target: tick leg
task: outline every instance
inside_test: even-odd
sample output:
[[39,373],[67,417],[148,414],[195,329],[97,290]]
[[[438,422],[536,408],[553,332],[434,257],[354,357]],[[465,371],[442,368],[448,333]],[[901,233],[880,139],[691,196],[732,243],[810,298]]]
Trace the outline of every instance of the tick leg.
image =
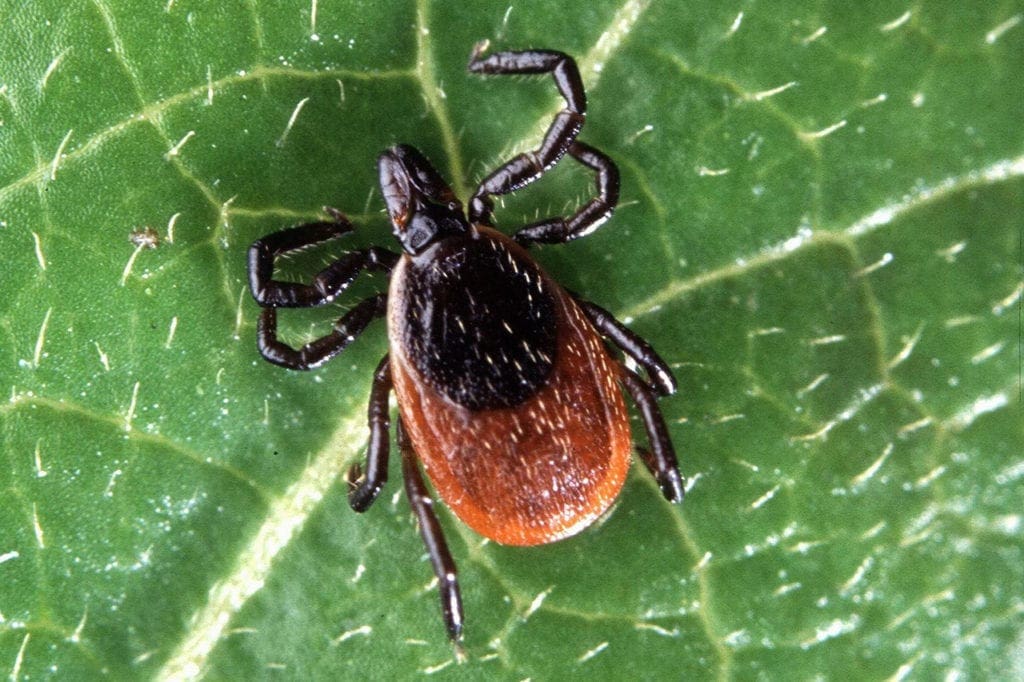
[[389,355],[385,355],[375,371],[368,408],[368,422],[370,436],[367,451],[365,475],[359,464],[353,464],[348,473],[347,479],[350,486],[349,497],[349,505],[357,512],[364,512],[374,502],[387,480],[389,451],[390,413],[388,399],[392,388]]
[[638,376],[624,366],[621,375],[622,383],[637,405],[648,436],[650,449],[638,448],[641,459],[655,478],[665,498],[671,502],[680,502],[683,498],[684,490],[676,456],[664,419],[657,405],[657,400],[649,385]]
[[402,456],[402,466],[406,492],[435,573],[438,579],[442,614],[450,638],[454,643],[461,639],[464,620],[462,601],[458,582],[456,566],[445,541],[442,529],[433,508],[433,503],[418,466],[416,455],[399,418],[397,430],[397,438]]
[[329,303],[348,287],[362,269],[390,272],[397,261],[398,255],[386,249],[375,247],[345,254],[315,276],[310,284],[272,280],[275,260],[278,256],[343,236],[354,229],[344,215],[333,209],[327,210],[336,220],[305,224],[270,234],[254,242],[248,251],[248,265],[250,289],[255,300],[263,307],[311,307]]
[[534,50],[518,52],[501,52],[483,56],[488,44],[484,42],[475,46],[468,66],[469,72],[488,75],[511,74],[534,74],[551,73],[567,106],[556,115],[549,127],[539,148],[516,156],[494,171],[481,182],[470,203],[469,214],[471,222],[491,224],[493,208],[492,196],[510,193],[534,181],[556,164],[570,148],[585,121],[586,100],[582,82],[576,63],[571,57],[561,52],[545,50]]
[[595,183],[598,195],[581,207],[569,218],[556,217],[531,224],[517,231],[513,236],[516,241],[525,247],[533,243],[564,243],[591,234],[610,218],[618,202],[620,182],[618,169],[612,160],[601,152],[577,140],[569,149],[569,154],[585,166],[596,173]]
[[657,398],[675,393],[677,385],[671,369],[647,341],[623,325],[607,310],[591,302],[581,299],[574,294],[574,298],[595,328],[628,356],[644,369],[650,381],[650,385]]
[[385,315],[388,294],[382,293],[362,301],[335,322],[333,332],[307,343],[297,350],[277,339],[276,329],[276,308],[270,307],[264,308],[257,324],[257,344],[259,352],[267,361],[290,369],[309,370],[318,367],[345,349],[358,335],[362,333],[373,319]]

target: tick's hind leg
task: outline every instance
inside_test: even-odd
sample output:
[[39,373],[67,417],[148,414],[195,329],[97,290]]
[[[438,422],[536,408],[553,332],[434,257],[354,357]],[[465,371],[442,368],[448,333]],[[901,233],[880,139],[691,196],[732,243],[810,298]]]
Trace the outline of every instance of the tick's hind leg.
[[680,502],[683,498],[684,492],[682,478],[678,469],[678,463],[665,421],[657,404],[657,400],[649,385],[628,368],[623,366],[621,376],[622,383],[633,399],[638,408],[647,433],[650,449],[638,448],[641,459],[655,478],[665,498],[671,502]]
[[574,294],[574,298],[595,328],[613,344],[645,370],[650,386],[658,397],[673,394],[676,390],[676,381],[669,366],[647,341],[623,325],[607,310],[591,302],[581,299]]
[[513,236],[516,241],[524,246],[534,243],[564,243],[590,234],[610,218],[618,202],[620,182],[618,168],[611,159],[596,149],[576,140],[569,148],[569,154],[578,161],[596,174],[595,180],[597,195],[581,207],[569,218],[558,217],[552,218],[526,226],[516,232]]
[[462,602],[457,575],[457,569],[446,543],[442,529],[433,508],[433,502],[420,471],[415,453],[399,418],[396,434],[402,457],[402,467],[406,492],[413,512],[417,520],[422,538],[439,584],[442,614],[449,637],[454,643],[461,639],[464,619]]
[[340,237],[352,231],[353,227],[344,215],[333,209],[327,209],[335,220],[304,224],[267,235],[252,244],[248,254],[248,268],[250,288],[254,299],[263,307],[311,307],[329,303],[348,287],[361,270],[377,270],[389,272],[398,260],[398,255],[386,249],[377,247],[346,253],[315,276],[311,284],[288,282],[273,279],[274,263],[279,256]]
[[549,127],[539,148],[516,156],[494,171],[481,182],[470,202],[469,215],[471,222],[491,224],[493,207],[492,196],[510,193],[534,181],[558,162],[574,142],[585,120],[586,100],[582,82],[576,63],[571,57],[561,52],[546,50],[534,50],[515,52],[501,52],[482,56],[488,45],[485,41],[475,47],[468,66],[470,72],[487,75],[506,74],[534,74],[551,73],[567,106],[556,115]]
[[374,502],[387,480],[389,453],[390,423],[389,396],[392,389],[389,355],[385,355],[375,370],[368,409],[368,423],[370,434],[367,450],[365,475],[359,464],[353,464],[348,473],[347,479],[350,487],[349,502],[354,511],[363,512]]

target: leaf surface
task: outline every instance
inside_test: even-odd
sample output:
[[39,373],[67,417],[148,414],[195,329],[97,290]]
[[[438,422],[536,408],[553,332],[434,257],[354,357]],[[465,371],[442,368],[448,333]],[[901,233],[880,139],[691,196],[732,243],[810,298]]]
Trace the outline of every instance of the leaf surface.
[[[465,7],[463,3],[269,2],[1,2],[8,34],[0,47],[0,370],[9,397],[0,406],[4,464],[0,468],[0,662],[13,678],[167,678],[205,673],[212,679],[406,678],[434,672],[452,678],[773,678],[856,672],[863,677],[1024,676],[1021,369],[1021,217],[1024,213],[1024,7],[1019,2],[898,4],[783,3],[693,7],[636,0]],[[326,367],[304,374],[263,363],[253,348],[256,307],[247,293],[244,253],[254,239],[337,206],[359,225],[345,248],[392,243],[376,184],[375,157],[387,145],[404,141],[423,149],[463,197],[502,159],[535,145],[559,103],[549,79],[479,78],[464,73],[471,46],[485,37],[498,49],[548,46],[578,57],[591,104],[582,139],[609,153],[623,170],[623,201],[612,222],[586,240],[537,250],[538,259],[567,286],[620,315],[675,367],[682,390],[662,403],[689,483],[686,502],[668,506],[640,465],[608,520],[565,542],[527,550],[489,545],[442,511],[467,603],[467,662],[458,665],[443,633],[431,571],[404,499],[398,469],[378,503],[362,517],[348,510],[342,474],[366,449],[365,407],[371,373],[387,342],[379,325]],[[591,193],[587,174],[567,163],[498,208],[502,230],[569,209]],[[368,276],[335,307],[282,315],[286,337],[301,344],[385,281]],[[341,248],[334,244],[290,260],[286,273],[306,278]],[[154,250],[135,246],[132,235],[149,227],[160,239]]]

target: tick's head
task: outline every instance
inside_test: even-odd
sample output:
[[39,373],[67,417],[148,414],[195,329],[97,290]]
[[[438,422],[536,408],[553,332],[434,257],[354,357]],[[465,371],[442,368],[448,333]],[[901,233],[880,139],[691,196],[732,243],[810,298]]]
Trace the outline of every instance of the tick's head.
[[419,151],[408,145],[395,145],[380,155],[378,162],[381,190],[386,203],[394,234],[408,254],[416,255],[443,237],[468,231],[468,226],[461,203],[431,164]]

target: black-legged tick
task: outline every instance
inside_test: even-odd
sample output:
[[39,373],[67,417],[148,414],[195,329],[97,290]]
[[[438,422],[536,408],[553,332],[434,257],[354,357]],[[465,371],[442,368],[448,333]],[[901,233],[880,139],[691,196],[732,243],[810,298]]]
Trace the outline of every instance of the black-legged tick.
[[[370,437],[365,470],[355,464],[349,473],[351,507],[362,513],[373,503],[387,480],[390,421],[387,397],[395,390],[400,415],[396,427],[406,491],[439,582],[443,616],[451,640],[462,638],[463,611],[456,570],[419,468],[421,463],[436,491],[460,519],[480,534],[506,545],[534,545],[563,539],[587,527],[611,505],[623,485],[630,459],[630,426],[620,384],[637,404],[651,447],[637,449],[669,502],[683,499],[683,487],[670,437],[656,400],[676,390],[672,372],[656,352],[605,310],[566,291],[543,271],[526,250],[532,243],[562,243],[590,234],[610,217],[619,198],[619,173],[608,156],[576,139],[585,119],[585,94],[575,60],[559,51],[535,50],[484,55],[486,43],[474,49],[468,69],[477,74],[551,74],[566,105],[550,125],[539,148],[512,158],[481,181],[467,210],[423,155],[407,144],[391,147],[378,158],[381,189],[401,254],[377,247],[345,253],[305,284],[273,280],[274,262],[279,255],[342,236],[354,229],[342,213],[328,208],[333,220],[285,229],[256,241],[248,251],[251,293],[263,308],[257,331],[259,351],[268,361],[291,369],[312,370],[339,353],[377,317],[387,316],[389,350],[376,369],[369,404]],[[492,228],[493,196],[511,193],[538,179],[567,154],[596,174],[596,195],[569,217],[555,217],[525,226],[509,238]],[[389,291],[361,301],[337,321],[332,332],[296,350],[276,338],[277,309],[320,306],[337,298],[364,269],[390,273]],[[606,343],[616,347],[645,371],[643,378],[607,351]]]

